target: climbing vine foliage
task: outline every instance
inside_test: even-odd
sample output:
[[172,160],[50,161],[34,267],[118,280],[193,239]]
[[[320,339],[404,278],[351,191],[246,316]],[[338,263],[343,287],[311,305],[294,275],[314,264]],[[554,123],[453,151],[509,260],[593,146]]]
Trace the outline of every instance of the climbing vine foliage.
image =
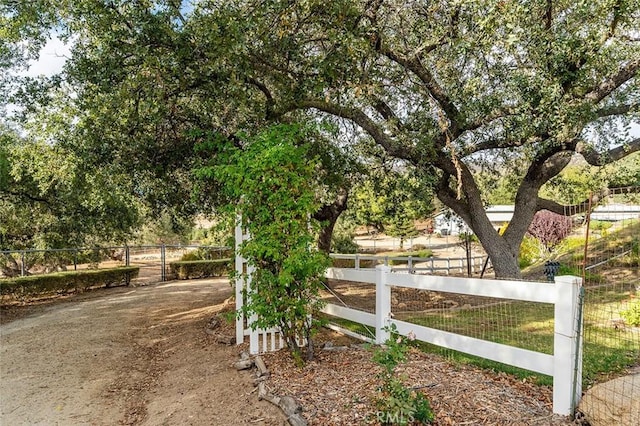
[[279,327],[288,346],[298,360],[302,360],[301,343],[305,338],[308,343],[307,358],[312,357],[311,337],[317,324],[312,315],[320,305],[319,294],[325,269],[329,263],[329,258],[314,247],[319,224],[310,217],[320,207],[315,192],[314,176],[317,171],[317,161],[309,156],[304,143],[305,130],[294,126],[274,126],[255,137],[242,149],[235,149],[226,165],[216,167],[217,178],[223,182],[228,195],[239,200],[236,207],[242,218],[244,228],[250,232],[250,239],[241,245],[240,253],[255,269],[251,277],[252,285],[244,309],[246,315],[257,314],[257,320],[252,327],[262,328]]

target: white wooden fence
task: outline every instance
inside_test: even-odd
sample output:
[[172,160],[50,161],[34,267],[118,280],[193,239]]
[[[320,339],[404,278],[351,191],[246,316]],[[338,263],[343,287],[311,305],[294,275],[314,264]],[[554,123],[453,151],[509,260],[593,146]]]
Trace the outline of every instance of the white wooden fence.
[[[393,270],[398,271],[406,271],[413,273],[424,271],[431,273],[440,272],[444,272],[448,275],[454,272],[462,273],[467,271],[467,258],[445,258],[405,256],[370,255],[361,254],[331,254],[332,259],[353,260],[355,269],[373,269],[373,267],[367,267],[363,266],[363,262],[372,261],[376,264],[380,264],[388,266],[395,262],[400,262],[403,264],[393,266]],[[473,274],[481,271],[486,260],[486,256],[472,256],[470,260],[470,269]]]
[[[399,333],[406,336],[411,332],[421,341],[544,374],[553,376],[553,412],[564,415],[571,415],[581,395],[582,352],[580,303],[579,299],[581,279],[573,276],[559,276],[551,283],[476,279],[394,273],[388,266],[380,265],[374,270],[363,270],[330,268],[327,272],[328,278],[376,284],[376,305],[375,314],[333,304],[327,304],[323,310],[326,314],[375,327],[375,343],[382,344],[389,336],[388,327],[394,324]],[[400,287],[533,302],[554,304],[554,347],[552,355],[537,352],[456,334],[393,319],[391,313],[391,287]]]
[[252,315],[248,318],[244,317],[243,310],[245,298],[250,298],[252,289],[251,275],[255,272],[255,267],[248,264],[246,259],[239,255],[239,248],[242,243],[250,238],[249,233],[244,233],[241,224],[241,219],[238,215],[235,231],[235,246],[236,252],[235,263],[235,267],[237,278],[235,285],[235,296],[237,317],[236,320],[236,340],[237,344],[243,343],[245,336],[249,336],[250,354],[257,354],[281,349],[286,345],[280,332],[276,329],[258,329],[251,326],[257,319],[257,315]]
[[[399,333],[406,336],[412,332],[418,340],[536,372],[553,376],[553,412],[564,415],[571,415],[582,393],[581,379],[582,375],[582,320],[580,298],[581,279],[573,276],[558,276],[553,283],[494,280],[394,273],[389,266],[379,265],[374,269],[349,269],[329,268],[326,274],[328,278],[375,284],[376,288],[375,314],[329,303],[322,309],[326,314],[375,327],[375,343],[382,344],[389,338],[389,326],[394,325]],[[435,329],[393,319],[391,309],[391,287],[400,287],[486,297],[554,304],[554,342],[553,355],[546,354]],[[238,313],[236,328],[236,340],[239,345],[248,334],[251,354],[280,349],[285,345],[279,331],[254,329],[250,326],[258,319],[254,316],[245,319],[242,312],[244,298],[251,296],[251,280],[252,268],[238,253],[240,244],[250,236],[242,232],[239,218],[235,236],[236,244],[236,271],[241,278],[236,283],[236,306]],[[359,260],[367,257],[354,257],[358,266]],[[412,262],[407,269],[412,272]]]

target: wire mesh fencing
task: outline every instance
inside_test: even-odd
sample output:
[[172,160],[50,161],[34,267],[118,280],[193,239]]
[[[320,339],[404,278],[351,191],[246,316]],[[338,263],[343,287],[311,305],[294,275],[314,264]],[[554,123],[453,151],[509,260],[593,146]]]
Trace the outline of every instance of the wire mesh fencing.
[[175,245],[139,245],[132,246],[95,247],[81,248],[43,249],[10,250],[0,251],[0,277],[13,277],[46,274],[64,271],[112,268],[120,266],[136,266],[140,268],[139,276],[131,281],[132,285],[145,285],[173,279],[170,269],[170,263],[181,260],[206,260],[219,259],[232,256],[230,247],[214,246]]
[[125,247],[92,247],[90,248],[33,249],[19,250],[8,250],[0,251],[0,271],[4,277],[12,277],[44,274],[72,270],[93,269],[125,265]]
[[[370,283],[350,281],[337,279],[327,279],[321,295],[322,300],[326,303],[370,314],[375,314],[376,292],[376,287],[375,283]],[[322,313],[321,318],[326,321],[326,326],[344,334],[351,335],[359,339],[374,342],[376,335],[375,325],[370,324],[365,324],[359,321],[353,321],[326,313]]]
[[[438,330],[542,353],[552,355],[554,342],[554,304],[499,299],[481,296],[403,288],[392,288],[391,304],[393,318]],[[422,349],[440,354],[448,359],[466,363],[472,363],[480,367],[513,373],[524,379],[531,379],[541,384],[551,385],[552,377],[528,371],[430,344],[422,343]]]
[[615,189],[603,194],[592,194],[583,215],[579,215],[571,235],[564,240],[558,254],[559,274],[570,273],[584,277],[584,323],[583,388],[585,392],[580,405],[580,414],[593,424],[614,424],[627,425],[636,424],[640,416],[640,207],[640,187]]

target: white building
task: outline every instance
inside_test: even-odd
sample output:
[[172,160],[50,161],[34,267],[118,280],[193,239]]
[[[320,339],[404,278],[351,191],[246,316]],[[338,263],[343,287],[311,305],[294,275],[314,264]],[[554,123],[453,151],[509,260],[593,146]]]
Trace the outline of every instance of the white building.
[[[618,221],[628,219],[640,218],[640,205],[610,204],[598,206],[592,211],[591,220],[610,221]],[[467,228],[466,224],[456,215],[451,212],[442,212],[435,217],[435,231],[444,234],[448,233],[454,235],[465,231]],[[485,208],[488,217],[493,226],[497,229],[510,222],[514,213],[514,205],[496,205]]]

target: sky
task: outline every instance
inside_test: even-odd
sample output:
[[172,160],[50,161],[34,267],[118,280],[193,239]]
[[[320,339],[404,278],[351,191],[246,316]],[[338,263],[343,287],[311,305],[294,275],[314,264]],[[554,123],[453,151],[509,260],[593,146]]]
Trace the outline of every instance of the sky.
[[29,69],[19,73],[19,75],[35,77],[41,75],[49,76],[61,72],[67,58],[70,57],[70,45],[65,45],[60,39],[53,37],[55,38],[50,39],[40,52],[40,58],[36,61],[31,61]]

